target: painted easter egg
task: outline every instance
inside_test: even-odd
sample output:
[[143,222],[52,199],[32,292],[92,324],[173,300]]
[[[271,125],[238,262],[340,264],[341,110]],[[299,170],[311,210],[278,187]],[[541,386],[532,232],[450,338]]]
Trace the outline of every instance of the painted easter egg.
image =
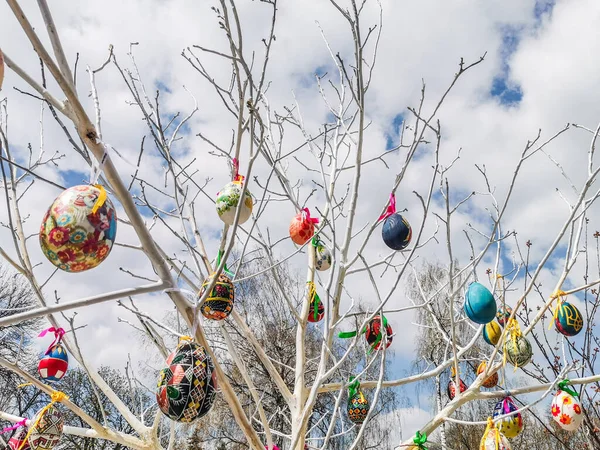
[[[366,340],[373,350],[379,350],[383,336],[381,329],[381,320],[380,316],[376,316],[366,325],[365,336]],[[386,349],[391,345],[393,337],[393,331],[391,327],[388,323],[386,318],[383,318],[383,323],[386,330],[387,340]]]
[[[239,201],[242,195],[243,181],[237,180],[229,183],[217,194],[216,205],[216,209],[220,219],[228,225],[233,225]],[[243,202],[241,208],[238,224],[243,224],[250,218],[253,207],[253,201],[250,192],[246,189]]]
[[[203,302],[200,307],[201,312],[205,318],[213,320],[222,320],[229,316],[233,309],[234,305],[234,287],[229,277],[222,272],[219,276],[211,292]],[[212,277],[208,277],[203,284],[199,296],[203,296],[206,289],[210,284]]]
[[41,410],[31,422],[36,425],[32,427],[28,440],[31,450],[50,450],[59,444],[62,434],[64,421],[61,413],[55,405],[50,405],[45,411]]
[[8,449],[13,450],[29,450],[30,448],[29,443],[26,441],[27,431],[26,429],[22,429],[16,433],[9,439],[8,444]]
[[491,292],[483,285],[477,282],[472,282],[468,288],[465,297],[464,309],[467,316],[470,320],[479,324],[487,324],[493,320],[497,312],[496,302]]
[[347,410],[349,419],[354,423],[359,425],[363,423],[367,416],[370,407],[369,402],[360,389],[356,393],[348,398]]
[[308,317],[308,321],[313,323],[321,321],[324,318],[325,308],[322,302],[317,298],[311,302],[309,309]]
[[510,444],[507,438],[496,428],[492,428],[485,432],[480,443],[480,450],[511,450]]
[[[517,412],[496,422],[497,429],[504,435],[509,438],[515,438],[523,429],[523,421],[521,413]],[[510,397],[506,397],[495,405],[493,416],[494,419],[499,416],[511,413],[518,410],[518,408]]]
[[315,248],[315,266],[316,270],[322,271],[326,271],[331,267],[332,261],[332,257],[331,253],[327,247],[326,247],[320,240]]
[[68,368],[68,355],[66,350],[60,343],[51,347],[47,353],[42,357],[38,364],[38,373],[42,379],[48,382],[56,382],[63,378]]
[[494,346],[498,344],[502,334],[502,330],[500,326],[497,322],[491,321],[485,325],[482,332],[484,340],[489,344]]
[[303,210],[292,219],[289,226],[289,233],[291,238],[294,243],[298,245],[302,245],[309,241],[313,237],[315,229],[315,223],[313,219]]
[[580,403],[577,398],[562,390],[558,390],[553,399],[551,409],[553,419],[558,425],[561,428],[568,431],[574,431],[578,429],[583,420],[582,408]]
[[94,268],[107,258],[115,241],[117,225],[117,218],[115,209],[105,190],[99,185],[79,185],[67,189],[56,198],[46,213],[42,222],[39,235],[40,244],[43,252],[50,262],[60,269],[69,272],[80,272]]
[[[488,377],[488,378],[484,380],[482,386],[487,388],[491,388],[495,387],[498,383],[499,379],[498,373],[496,372]],[[487,365],[488,364],[484,361],[479,364],[479,365],[476,370],[476,372],[477,376],[481,375],[486,369]]]
[[500,306],[496,314],[496,318],[499,324],[503,326],[506,324],[509,318],[512,313],[512,308],[509,306],[505,306],[507,307]]
[[[447,389],[447,393],[450,400],[454,399],[456,395],[456,384],[454,380],[455,379],[451,379],[448,384]],[[467,387],[463,381],[463,380],[459,378],[460,392],[461,393],[465,392],[467,388]]]
[[182,340],[175,351],[169,356],[166,362],[167,366],[160,372],[157,385],[156,398],[160,409],[166,416],[175,421],[188,423],[205,415],[210,409],[214,401],[217,387],[216,376],[210,357],[203,347],[191,341]]
[[579,310],[573,305],[563,300],[558,307],[555,320],[556,330],[566,336],[576,336],[583,328],[583,319]]
[[506,354],[506,360],[516,367],[523,367],[531,361],[533,354],[531,345],[528,339],[524,336],[508,337],[504,345],[504,350]]
[[394,213],[385,219],[382,229],[382,237],[385,244],[390,248],[394,250],[402,250],[408,246],[412,237],[412,230],[410,225],[404,217],[398,213]]

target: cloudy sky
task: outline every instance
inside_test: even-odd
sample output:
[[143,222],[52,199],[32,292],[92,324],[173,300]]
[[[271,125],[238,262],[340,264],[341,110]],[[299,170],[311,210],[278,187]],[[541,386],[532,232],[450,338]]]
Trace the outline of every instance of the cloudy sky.
[[[461,157],[447,176],[456,202],[471,191],[483,192],[487,187],[474,165],[485,166],[497,198],[502,201],[523,148],[541,130],[542,142],[571,122],[595,130],[600,117],[597,23],[600,15],[600,4],[593,0],[416,1],[382,0],[383,28],[371,89],[367,99],[369,127],[365,144],[365,157],[374,157],[397,144],[400,130],[411,117],[407,107],[418,105],[423,80],[426,85],[425,111],[431,111],[451,82],[461,57],[469,64],[485,54],[485,61],[464,75],[444,103],[439,115],[443,136],[440,159],[447,166],[461,149]],[[228,180],[228,169],[223,159],[209,154],[211,147],[195,135],[200,132],[222,147],[229,148],[234,121],[207,83],[181,55],[182,50],[195,45],[226,51],[226,43],[211,7],[214,2],[137,0],[104,2],[53,0],[50,5],[69,60],[73,65],[78,54],[77,87],[89,113],[93,115],[87,66],[97,69],[106,59],[111,44],[121,67],[134,70],[128,54],[132,42],[138,69],[151,98],[160,89],[163,116],[188,115],[197,98],[199,109],[173,147],[183,162],[189,162],[199,183],[210,177],[207,192],[215,194]],[[309,133],[317,136],[321,124],[328,120],[327,109],[315,81],[315,73],[336,82],[336,69],[321,33],[321,28],[333,52],[349,59],[353,45],[347,24],[328,0],[281,1],[267,80],[271,83],[267,94],[271,107],[280,113],[297,101]],[[590,133],[573,128],[547,147],[548,156],[540,153],[524,164],[502,228],[517,231],[520,243],[532,239],[532,260],[539,259],[546,251],[569,213],[567,202],[577,197],[557,167],[558,163],[578,190],[586,179]],[[46,108],[42,113],[38,102],[13,90],[29,88],[8,69],[0,99],[7,98],[9,141],[19,161],[26,161],[28,143],[36,156],[43,146],[44,155],[64,154],[58,167],[46,166],[39,173],[65,186],[87,182],[89,173]],[[112,64],[97,75],[104,141],[117,148],[127,161],[136,161],[142,139],[149,132],[118,71]],[[121,267],[152,278],[152,270],[139,252],[117,247],[103,266],[86,274],[56,274],[46,289],[51,299],[55,288],[63,301],[145,283],[117,270]],[[133,337],[130,328],[116,319],[128,315],[111,302],[79,311],[78,322],[88,324],[79,339],[93,363],[123,366],[128,355],[122,344]],[[374,220],[384,204],[405,156],[401,151],[385,156],[389,169],[378,161],[365,167],[357,213],[357,229]],[[431,175],[432,151],[425,145],[413,163],[397,193],[398,205],[417,229],[423,217],[414,190],[425,195]],[[0,45],[3,51],[35,78],[40,79],[38,59],[6,3],[0,6]],[[469,223],[485,232],[491,199],[480,194],[456,213],[452,238],[455,256],[466,266],[470,252],[463,231]],[[268,6],[258,2],[239,0],[246,53],[255,50],[259,62],[270,23]],[[392,314],[391,324],[404,335],[395,341],[396,360],[391,364],[394,377],[409,372],[415,329],[410,314]],[[23,203],[27,232],[35,234],[46,209],[60,191],[36,181]],[[288,203],[272,202],[258,222],[276,240],[285,236],[294,208]],[[215,254],[222,227],[209,200],[201,198],[197,220],[210,254]],[[140,176],[160,185],[165,169],[148,136]],[[297,160],[288,157],[283,163],[292,184],[299,182],[302,201],[313,187],[312,177]],[[219,81],[228,85],[229,65],[217,57],[202,54],[202,60]],[[372,304],[373,294],[362,277],[349,278],[347,288],[353,297]],[[419,251],[420,260],[448,262],[445,245],[442,239]],[[553,291],[562,256],[559,250],[541,277],[547,296]],[[167,253],[182,252],[182,245],[159,224],[152,231]],[[33,238],[29,242],[33,261],[42,263],[36,270],[42,281],[52,270]],[[428,400],[411,399],[426,411],[406,414],[403,426],[409,435],[420,425],[410,419],[427,417]],[[158,312],[170,308],[166,295],[143,297],[143,309]],[[43,23],[34,2],[21,3],[44,42]],[[384,245],[375,237],[366,252],[371,263],[388,254]],[[363,20],[364,28],[378,23],[378,2],[368,1]],[[128,182],[135,167],[113,155],[123,178]],[[301,136],[290,127],[283,146],[290,151],[301,141]],[[136,237],[125,227],[120,227],[118,241],[135,245]],[[312,210],[323,207],[324,195],[319,189],[307,204]],[[303,164],[317,168],[314,156],[304,149],[297,156]],[[389,305],[397,307],[409,304],[400,288]],[[306,256],[298,255],[290,261],[302,277]],[[281,259],[294,251],[289,241],[275,248]],[[0,229],[0,245],[12,253],[8,232]],[[386,293],[395,278],[390,274],[381,278],[381,291]],[[514,245],[508,242],[503,261],[508,271]],[[592,233],[598,218],[598,207],[592,207],[589,218]],[[259,161],[255,173],[263,182],[268,168]],[[425,223],[427,237],[437,228],[434,216]],[[582,265],[567,284],[582,284]],[[478,271],[481,278],[494,257],[491,252]],[[242,174],[247,166],[247,149],[242,149]],[[154,195],[153,200],[168,209],[169,201]],[[348,180],[342,178],[336,191],[341,196]],[[0,218],[6,220],[6,207],[0,202]],[[443,207],[436,195],[434,208]],[[60,99],[56,85],[48,85]]]

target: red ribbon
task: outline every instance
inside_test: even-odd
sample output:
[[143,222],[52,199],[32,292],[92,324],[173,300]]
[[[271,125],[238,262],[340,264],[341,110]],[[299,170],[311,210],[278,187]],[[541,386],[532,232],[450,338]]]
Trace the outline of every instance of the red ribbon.
[[55,338],[51,345],[48,348],[48,349],[45,354],[49,354],[52,348],[59,343],[62,339],[65,333],[64,329],[63,328],[59,328],[57,329],[53,327],[46,329],[41,332],[38,337],[43,337],[48,333],[54,333]]
[[380,216],[378,220],[380,221],[396,213],[396,206],[395,197],[394,193],[391,193],[390,196],[389,204],[384,214]]
[[26,426],[27,419],[25,418],[18,422],[14,425],[10,427],[4,428],[1,432],[0,430],[0,434],[4,434],[22,427]]
[[310,216],[310,212],[308,208],[303,208],[302,213],[304,220],[306,220],[308,222],[315,224],[319,223],[319,219],[317,218],[311,218]]

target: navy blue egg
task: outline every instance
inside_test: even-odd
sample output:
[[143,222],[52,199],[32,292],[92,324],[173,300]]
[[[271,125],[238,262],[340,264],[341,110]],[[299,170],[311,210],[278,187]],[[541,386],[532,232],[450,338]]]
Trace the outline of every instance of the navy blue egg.
[[491,292],[486,287],[479,283],[474,282],[469,285],[465,298],[464,310],[469,319],[479,324],[486,324],[490,322],[495,318],[497,310],[496,302]]
[[394,250],[401,250],[405,248],[409,245],[412,235],[412,231],[410,225],[407,220],[398,213],[394,213],[385,220],[382,229],[382,236],[383,240],[388,247]]

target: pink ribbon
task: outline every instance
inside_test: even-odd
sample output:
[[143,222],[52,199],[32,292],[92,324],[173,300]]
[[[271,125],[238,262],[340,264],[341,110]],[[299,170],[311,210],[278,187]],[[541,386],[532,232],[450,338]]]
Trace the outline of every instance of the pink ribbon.
[[22,427],[26,426],[27,419],[25,418],[18,422],[14,425],[10,427],[4,428],[1,432],[0,430],[0,434],[4,434]]
[[43,337],[48,333],[54,333],[55,337],[53,342],[51,343],[46,352],[46,355],[50,353],[51,349],[61,341],[65,333],[64,329],[63,328],[59,328],[57,329],[53,327],[46,329],[41,332],[38,337]]
[[387,218],[396,213],[396,206],[395,197],[394,193],[391,193],[390,196],[389,204],[384,214],[380,216],[378,220],[380,221]]
[[234,174],[234,181],[243,181],[244,179],[245,178],[241,175],[239,175],[239,161],[237,158],[233,158],[232,162],[233,166]]
[[319,223],[319,219],[317,218],[311,218],[310,216],[310,212],[308,208],[304,208],[302,211],[302,213],[304,217],[305,220],[311,223],[315,224]]

